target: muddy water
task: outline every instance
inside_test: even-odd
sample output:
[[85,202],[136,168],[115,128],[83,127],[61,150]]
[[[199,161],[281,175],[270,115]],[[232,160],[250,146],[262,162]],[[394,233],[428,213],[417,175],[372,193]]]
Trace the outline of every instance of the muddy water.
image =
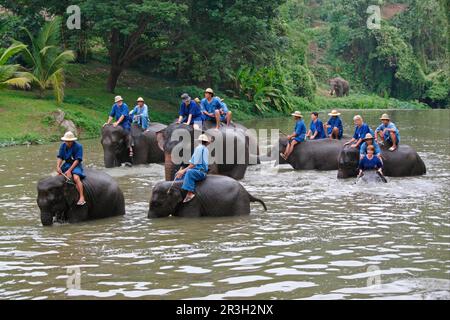
[[[391,113],[401,130],[402,142],[413,146],[423,158],[429,171],[424,177],[390,179],[390,183],[383,185],[355,185],[353,181],[336,181],[336,172],[292,171],[288,165],[277,169],[267,163],[250,168],[243,183],[250,192],[267,203],[269,211],[264,213],[259,204],[253,204],[251,217],[237,218],[188,220],[182,219],[146,220],[151,187],[163,177],[163,166],[151,165],[126,169],[104,170],[119,181],[127,202],[127,216],[76,225],[57,225],[44,229],[40,224],[35,190],[38,179],[50,174],[54,166],[58,144],[0,149],[0,299],[85,299],[89,298],[198,299],[394,299],[450,299],[450,247],[449,193],[450,169],[449,159],[450,111],[397,111]],[[87,166],[102,169],[102,151],[98,141],[83,141]],[[246,124],[255,128],[280,128],[286,132],[293,126],[292,120],[273,119]],[[365,110],[362,114],[374,127],[381,112]],[[343,116],[348,133],[353,112],[345,112]],[[72,276],[80,271],[79,286]]]

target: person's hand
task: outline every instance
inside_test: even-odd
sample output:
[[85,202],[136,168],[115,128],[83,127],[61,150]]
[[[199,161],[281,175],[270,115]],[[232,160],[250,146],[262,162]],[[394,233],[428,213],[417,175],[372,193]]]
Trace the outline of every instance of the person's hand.
[[68,170],[65,174],[69,180],[70,179],[72,178],[72,174],[70,170]]
[[115,127],[117,127],[119,125],[118,122],[114,122],[113,125]]
[[181,170],[177,172],[175,176],[176,179],[180,179],[184,176],[185,172],[185,170]]
[[346,142],[344,145],[344,146],[348,146],[351,142]]
[[59,175],[62,175],[62,171],[60,167],[57,167],[56,170]]
[[352,148],[356,148],[359,146],[356,144],[352,144],[351,146]]

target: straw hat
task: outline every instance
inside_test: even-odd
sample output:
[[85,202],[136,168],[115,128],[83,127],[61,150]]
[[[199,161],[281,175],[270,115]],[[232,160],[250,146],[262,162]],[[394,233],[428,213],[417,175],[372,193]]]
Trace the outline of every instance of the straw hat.
[[137,102],[145,102],[143,98],[141,97],[140,96],[137,100]]
[[390,120],[390,118],[388,114],[383,114],[380,119],[381,120]]
[[120,96],[116,96],[114,100],[115,100],[115,104],[116,103],[120,101],[123,101],[123,98]]
[[205,93],[209,93],[213,95],[214,95],[214,93],[213,89],[209,88],[208,87],[205,91]]
[[210,141],[207,135],[203,134],[199,136],[198,140],[204,142],[210,142]]
[[336,110],[332,110],[331,113],[327,114],[330,116],[339,116],[342,114],[340,113]]
[[374,138],[371,133],[367,133],[364,139],[362,140],[367,140],[374,139]]
[[184,101],[189,101],[191,100],[191,96],[190,98],[189,94],[185,93],[181,95],[181,99]]
[[61,140],[66,142],[67,141],[76,141],[77,139],[77,138],[71,131],[67,131],[69,132],[66,132],[64,136],[61,139]]
[[300,113],[302,112],[296,111],[292,114],[291,115],[298,118],[303,118],[303,115]]

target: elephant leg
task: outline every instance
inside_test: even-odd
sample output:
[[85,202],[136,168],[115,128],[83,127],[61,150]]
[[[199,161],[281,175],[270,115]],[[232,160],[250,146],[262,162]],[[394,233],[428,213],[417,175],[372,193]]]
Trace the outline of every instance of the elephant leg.
[[83,205],[85,206],[74,206],[69,209],[66,213],[67,221],[70,223],[77,223],[85,221],[87,221],[89,216],[88,212],[89,210],[87,205]]

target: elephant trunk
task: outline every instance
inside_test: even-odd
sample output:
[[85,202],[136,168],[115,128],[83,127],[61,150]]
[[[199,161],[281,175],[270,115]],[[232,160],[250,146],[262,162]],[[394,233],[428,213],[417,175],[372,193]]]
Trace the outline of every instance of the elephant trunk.
[[53,219],[54,215],[49,211],[41,211],[41,222],[43,226],[52,226],[53,224]]

